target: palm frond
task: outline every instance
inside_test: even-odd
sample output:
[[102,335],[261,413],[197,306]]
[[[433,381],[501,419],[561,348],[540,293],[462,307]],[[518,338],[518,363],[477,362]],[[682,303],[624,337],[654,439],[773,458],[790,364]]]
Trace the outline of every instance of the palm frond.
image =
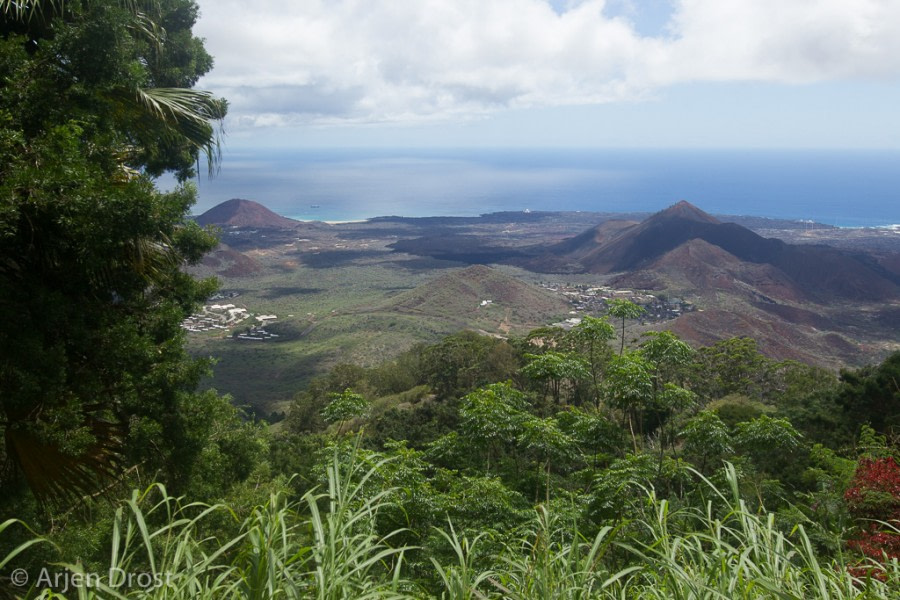
[[55,443],[42,437],[31,428],[27,419],[8,423],[4,432],[6,455],[16,464],[36,498],[42,503],[59,505],[73,502],[96,491],[104,482],[117,476],[123,450],[124,426],[101,417],[94,412],[98,407],[86,407],[84,423],[93,437],[93,443],[76,455],[65,452]]
[[64,0],[39,0],[35,1],[21,0],[0,0],[0,12],[5,20],[16,21],[22,23],[28,23],[39,17],[46,19],[48,15],[62,11],[64,7]]
[[227,111],[227,102],[207,91],[182,88],[144,88],[136,90],[138,104],[144,108],[147,114],[163,125],[167,133],[182,137],[193,147],[207,155],[210,173],[216,172],[221,160],[221,123]]

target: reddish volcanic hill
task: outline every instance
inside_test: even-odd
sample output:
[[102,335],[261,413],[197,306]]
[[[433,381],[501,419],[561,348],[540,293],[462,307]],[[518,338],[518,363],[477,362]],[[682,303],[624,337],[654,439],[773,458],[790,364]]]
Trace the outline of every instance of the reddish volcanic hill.
[[211,225],[273,229],[290,229],[296,227],[299,222],[276,214],[264,206],[254,201],[242,199],[231,199],[216,206],[196,217],[196,222],[202,226]]
[[607,273],[633,270],[692,239],[703,238],[703,234],[720,225],[718,220],[685,201],[681,201],[665,210],[655,214],[644,221],[627,226],[620,221],[621,226],[614,228],[607,222],[572,239],[564,241],[552,249],[552,253],[557,254],[561,252],[578,261],[587,271],[595,273]]
[[[742,226],[732,223],[723,223],[687,202],[683,201],[637,224],[612,228],[606,223],[551,248],[550,254],[560,260],[579,264],[584,271],[601,274],[623,272],[653,271],[663,265],[655,264],[664,257],[665,270],[680,269],[698,285],[696,270],[706,271],[723,257],[716,251],[723,251],[737,262],[758,266],[753,268],[731,266],[724,275],[744,280],[739,271],[753,278],[776,282],[778,287],[792,288],[788,294],[796,298],[800,290],[812,299],[827,300],[835,298],[877,300],[887,300],[900,297],[900,278],[867,255],[855,254],[822,245],[792,245],[776,239],[765,238]],[[673,251],[697,239],[716,249],[692,247],[671,255]],[[709,274],[705,273],[699,279],[706,280]],[[760,264],[770,268],[759,269]]]
[[799,285],[779,269],[769,264],[743,261],[721,248],[700,239],[692,239],[654,261],[644,269],[616,277],[613,282],[616,287],[656,288],[674,286],[680,289],[693,289],[701,296],[713,296],[720,292],[734,292],[764,302],[780,301],[803,302],[807,296]]

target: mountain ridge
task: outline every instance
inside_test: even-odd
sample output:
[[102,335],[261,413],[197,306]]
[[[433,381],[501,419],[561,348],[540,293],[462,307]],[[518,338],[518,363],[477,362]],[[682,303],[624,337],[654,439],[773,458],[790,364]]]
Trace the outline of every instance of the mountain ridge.
[[[683,201],[634,225],[620,229],[612,235],[605,235],[606,223],[550,248],[547,253],[558,261],[562,258],[580,265],[584,272],[597,274],[632,273],[653,269],[654,263],[674,250],[694,240],[701,240],[724,251],[743,262],[774,267],[802,289],[808,298],[824,301],[830,298],[886,300],[900,296],[900,278],[872,258],[822,245],[793,245],[774,238],[765,238],[743,226],[718,220],[687,202]],[[694,266],[686,258],[681,264],[685,270]]]

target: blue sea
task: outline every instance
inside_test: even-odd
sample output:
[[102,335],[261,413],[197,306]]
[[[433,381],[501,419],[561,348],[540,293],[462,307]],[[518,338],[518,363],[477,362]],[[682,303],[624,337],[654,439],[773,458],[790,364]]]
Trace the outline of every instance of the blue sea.
[[813,221],[843,227],[900,225],[900,151],[651,150],[467,149],[325,149],[321,150],[274,150],[225,154],[219,175],[211,180],[201,176],[196,214],[232,197],[256,200],[280,214],[302,220],[340,221],[359,220],[377,216],[470,216],[499,211],[591,211],[604,212],[657,211],[684,199],[713,214],[749,215]]

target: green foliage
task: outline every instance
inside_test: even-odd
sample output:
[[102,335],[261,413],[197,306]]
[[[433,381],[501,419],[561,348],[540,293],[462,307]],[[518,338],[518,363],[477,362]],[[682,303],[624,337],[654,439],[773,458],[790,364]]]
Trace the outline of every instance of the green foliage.
[[492,462],[515,443],[522,430],[523,423],[529,418],[525,396],[507,383],[497,383],[475,391],[464,397],[460,403],[459,412],[460,417],[459,432],[461,440],[471,451],[479,452],[483,457],[486,471],[490,472]]
[[464,331],[446,338],[438,344],[428,347],[423,354],[423,366],[427,382],[440,397],[449,398],[465,394],[479,387],[511,378],[519,367],[515,352],[511,346],[504,341],[468,331]]
[[[429,527],[424,556],[403,542],[405,528],[379,529],[380,516],[405,494],[403,487],[417,488],[423,471],[416,455],[387,457],[361,452],[352,443],[329,453],[323,465],[325,485],[321,493],[308,492],[297,503],[276,492],[241,518],[233,506],[190,503],[171,497],[157,484],[119,504],[110,526],[107,560],[94,571],[66,555],[58,567],[85,577],[92,575],[91,585],[69,590],[35,589],[32,596],[67,598],[333,598],[665,598],[696,597],[765,599],[773,597],[804,598],[893,598],[900,579],[897,562],[865,560],[848,568],[842,556],[830,558],[818,552],[803,522],[791,521],[783,529],[776,514],[752,510],[741,497],[737,469],[727,464],[720,487],[701,477],[699,483],[709,501],[701,506],[679,506],[659,496],[649,483],[657,466],[649,455],[634,455],[616,463],[598,484],[592,502],[610,515],[626,512],[629,520],[602,524],[587,538],[569,512],[545,505],[524,513],[499,480],[484,478],[461,478],[437,505],[447,507],[443,524]],[[0,558],[5,569],[43,542],[34,537]],[[150,585],[128,584],[126,575],[142,573]],[[229,533],[217,525],[222,518],[234,525]],[[0,532],[17,525],[8,521],[0,526]],[[392,487],[390,479],[406,484]]]
[[568,383],[570,389],[574,387],[578,380],[586,379],[589,375],[589,365],[579,356],[572,354],[565,354],[554,351],[548,351],[538,355],[525,354],[524,358],[530,361],[521,370],[522,374],[530,379],[546,383],[552,393],[554,401],[558,404],[561,400],[564,384]]
[[371,403],[361,395],[354,392],[348,388],[340,393],[332,393],[330,396],[330,402],[322,411],[322,416],[327,423],[339,423],[337,434],[340,435],[344,423],[352,419],[366,416],[371,408]]
[[544,419],[538,418],[529,418],[521,424],[522,432],[519,437],[518,441],[521,447],[534,452],[548,462],[563,462],[573,455],[574,440],[563,431],[555,419],[551,418]]
[[770,381],[772,365],[758,350],[756,341],[751,338],[732,338],[715,343],[713,346],[701,348],[697,354],[697,360],[690,386],[700,395],[708,399],[716,399],[732,394],[739,394],[755,400],[763,400],[767,390],[772,386]]
[[579,324],[570,331],[569,336],[574,342],[575,347],[585,355],[589,365],[595,405],[599,407],[602,396],[600,381],[605,365],[609,360],[612,353],[608,344],[615,336],[615,330],[606,318],[597,318],[585,315]]
[[886,458],[892,456],[898,450],[889,445],[886,436],[878,434],[873,428],[868,425],[861,425],[858,441],[856,446],[857,450],[857,454],[861,457],[872,459]]
[[562,598],[585,599],[594,597],[638,568],[629,567],[612,576],[603,566],[603,559],[610,550],[615,539],[616,530],[609,526],[603,527],[592,540],[585,539],[577,529],[561,519],[559,515],[541,506],[524,533],[512,543],[508,543],[504,555],[504,568],[494,575],[496,579],[495,586],[505,598],[518,599],[545,598]]
[[652,365],[638,353],[628,353],[613,358],[607,369],[605,385],[606,396],[608,405],[621,410],[625,417],[635,450],[638,446],[638,436],[643,432],[643,413],[650,405],[653,395],[653,381],[651,373]]
[[606,343],[615,337],[615,331],[612,325],[608,321],[606,317],[598,318],[587,315],[570,331],[569,335],[577,344],[587,349],[587,354],[592,355],[596,352],[601,352],[603,348],[608,348]]
[[640,317],[645,311],[642,307],[626,299],[609,299],[607,303],[608,314],[614,317],[621,319],[620,348],[620,355],[624,353],[625,335],[625,323],[626,319],[634,319]]
[[645,341],[641,343],[639,351],[641,355],[654,365],[655,375],[658,386],[665,382],[683,381],[685,373],[695,354],[694,350],[670,331],[644,333]]
[[694,460],[699,462],[701,472],[706,472],[706,466],[716,466],[715,461],[723,458],[733,453],[732,439],[728,428],[722,420],[712,411],[702,411],[687,423],[681,435],[684,441],[684,451],[687,456]]
[[452,551],[456,564],[445,566],[432,556],[431,560],[443,586],[442,597],[451,600],[467,600],[484,597],[484,593],[478,590],[487,588],[486,582],[496,575],[492,571],[482,569],[480,573],[476,565],[478,556],[476,552],[485,533],[478,534],[471,541],[466,537],[459,538],[451,522],[449,526],[450,532],[437,529],[437,534],[443,538]]
[[575,455],[575,441],[561,429],[555,419],[530,418],[522,423],[522,431],[518,439],[519,446],[530,453],[534,454],[546,473],[545,486],[545,500],[549,504],[551,491],[551,465],[561,466],[566,463]]
[[792,452],[799,448],[802,435],[785,419],[771,418],[765,414],[755,419],[737,424],[736,429],[735,442],[738,447],[744,449],[756,462],[769,464],[789,459]]
[[459,407],[460,419],[460,432],[470,437],[472,441],[482,440],[486,443],[498,442],[504,443],[513,441],[526,417],[527,404],[523,394],[515,389],[508,383],[497,383],[471,393],[464,397]]
[[605,415],[598,413],[589,412],[576,408],[557,413],[555,418],[560,427],[575,443],[579,447],[582,454],[596,456],[597,454],[614,455],[623,453],[626,441],[626,433]]
[[[216,143],[213,122],[224,116],[225,102],[188,89],[212,64],[201,43],[190,34],[197,8],[190,0],[163,0],[145,14],[135,4],[114,2],[43,2],[3,5],[0,51],[0,297],[6,317],[0,325],[0,425],[5,441],[0,459],[9,460],[34,493],[46,501],[63,502],[95,492],[102,480],[138,463],[178,487],[192,468],[202,435],[186,415],[192,405],[208,401],[191,395],[209,363],[187,357],[179,324],[215,287],[214,281],[197,282],[181,268],[198,260],[217,243],[212,235],[184,221],[196,194],[190,185],[162,195],[147,175],[172,170],[182,179],[191,174],[199,149],[212,150]],[[16,479],[5,478],[4,485],[15,486]]]
[[778,414],[787,418],[810,439],[835,448],[851,444],[855,429],[853,422],[845,417],[843,408],[838,401],[839,380],[835,372],[790,361],[786,361],[778,364],[776,369],[778,384],[773,400],[777,407]]
[[712,401],[706,405],[706,410],[710,410],[716,413],[719,418],[729,427],[733,428],[739,423],[749,421],[758,417],[764,414],[771,414],[775,409],[772,407],[738,394],[731,394],[720,399]]
[[589,516],[594,523],[601,523],[633,516],[642,503],[641,493],[643,489],[647,488],[657,472],[657,467],[653,455],[642,453],[628,454],[614,461],[605,469],[595,475],[594,485],[590,495],[589,508]]
[[855,371],[841,371],[841,385],[838,401],[845,411],[844,417],[852,424],[858,426],[867,422],[878,432],[891,435],[900,434],[900,352],[895,352],[877,366],[865,367]]

